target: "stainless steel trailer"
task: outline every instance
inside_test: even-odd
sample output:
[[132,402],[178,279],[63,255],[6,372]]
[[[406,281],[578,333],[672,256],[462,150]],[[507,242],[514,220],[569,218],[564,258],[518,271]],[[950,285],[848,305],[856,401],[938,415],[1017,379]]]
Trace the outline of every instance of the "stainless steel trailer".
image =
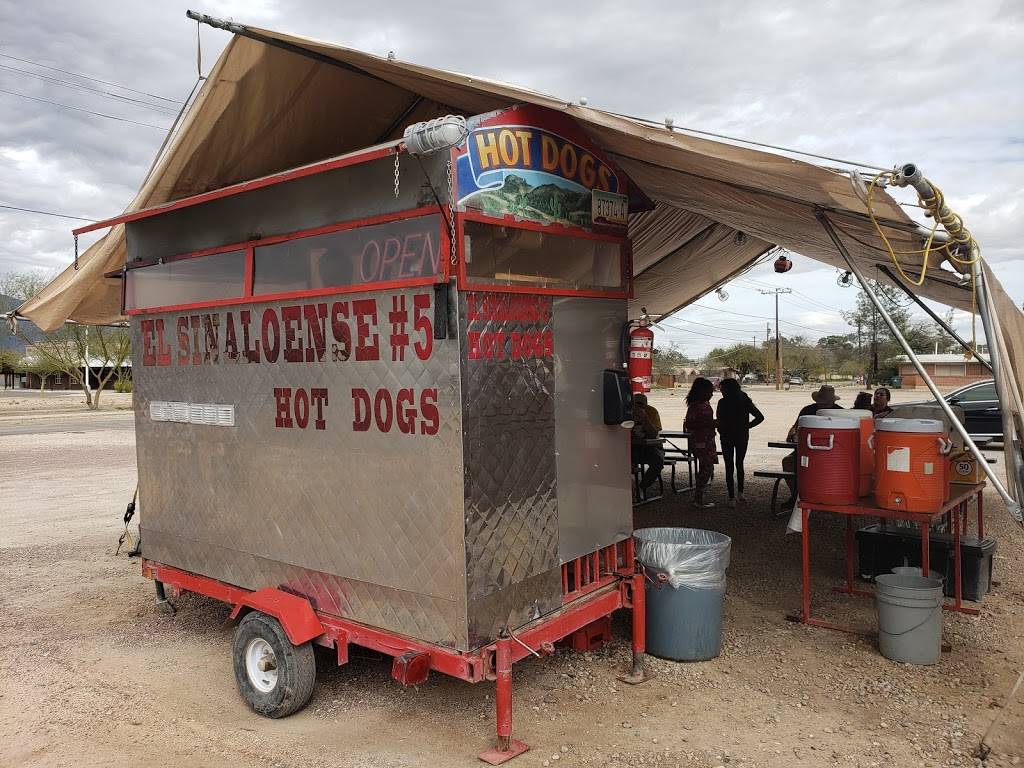
[[[396,679],[416,682],[430,667],[471,680],[502,677],[502,665],[576,632],[643,597],[632,558],[629,432],[605,418],[605,370],[620,370],[631,272],[624,217],[646,201],[565,116],[528,106],[474,118],[458,145],[414,157],[400,141],[123,217],[128,245],[123,297],[132,332],[142,545],[145,572],[159,582],[208,594],[279,622],[293,646],[334,645],[342,662],[350,641],[394,653]],[[283,646],[250,620],[241,623],[248,644],[235,650],[240,687],[252,705],[274,716],[291,712],[305,701],[267,704],[269,679],[288,674]],[[642,615],[635,623],[633,680],[642,678]],[[510,716],[503,736],[500,700],[498,759],[510,757]]]

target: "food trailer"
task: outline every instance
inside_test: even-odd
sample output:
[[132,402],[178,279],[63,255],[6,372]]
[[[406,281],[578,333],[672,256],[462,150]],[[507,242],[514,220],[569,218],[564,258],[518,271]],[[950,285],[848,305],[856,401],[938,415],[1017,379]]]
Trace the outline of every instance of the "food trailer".
[[143,569],[164,599],[167,586],[228,602],[237,625],[233,659],[239,691],[256,712],[273,717],[288,715],[308,702],[315,672],[311,643],[333,648],[341,665],[355,644],[393,656],[392,676],[405,685],[421,683],[432,669],[471,682],[496,681],[498,745],[480,757],[498,764],[527,748],[511,738],[511,670],[518,659],[551,653],[559,640],[579,649],[608,638],[612,611],[633,608],[633,683],[643,679],[643,577],[633,563],[629,432],[631,397],[623,369],[631,275],[626,215],[651,204],[567,116],[535,106],[518,106],[469,119],[445,118],[407,129],[405,139],[122,216],[128,243],[122,303],[132,333]]

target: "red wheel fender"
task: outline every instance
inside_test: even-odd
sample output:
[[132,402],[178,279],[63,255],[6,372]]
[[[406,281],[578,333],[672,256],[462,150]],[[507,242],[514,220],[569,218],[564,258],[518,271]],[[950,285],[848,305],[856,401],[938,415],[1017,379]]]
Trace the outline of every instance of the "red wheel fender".
[[324,634],[325,630],[307,599],[274,588],[264,588],[245,595],[233,608],[229,618],[236,619],[243,608],[250,608],[271,616],[278,620],[293,645],[300,645]]

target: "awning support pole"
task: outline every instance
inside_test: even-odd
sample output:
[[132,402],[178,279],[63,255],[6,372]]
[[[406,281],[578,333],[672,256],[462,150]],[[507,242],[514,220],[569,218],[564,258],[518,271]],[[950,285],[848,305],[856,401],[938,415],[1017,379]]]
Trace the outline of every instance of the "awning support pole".
[[[981,316],[998,397],[1000,402],[1003,429],[1004,449],[1009,439],[1009,450],[1003,450],[1005,455],[1012,458],[1014,484],[1019,494],[1024,485],[1022,476],[1024,472],[1018,442],[1014,436],[1018,434],[1013,416],[1014,407],[1021,413],[1021,405],[1016,393],[1006,386],[1002,374],[1002,361],[1000,357],[1000,348],[1001,336],[993,321],[984,272],[981,268],[979,259],[971,265],[976,293],[976,302]],[[1012,469],[1007,465],[1008,474]]]
[[815,216],[832,241],[850,269],[855,275],[870,300],[928,387],[936,402],[943,411],[963,440],[995,489],[1003,499],[1012,517],[1019,522],[1022,518],[1020,505],[1010,495],[976,444],[925,370],[919,359],[871,288],[867,280],[854,260],[849,254],[824,211],[815,208]]
[[971,347],[969,343],[964,339],[916,295],[907,288],[903,282],[885,265],[879,265],[878,270],[884,273],[898,287],[923,310],[948,334],[976,359],[989,373],[993,373],[993,366]]

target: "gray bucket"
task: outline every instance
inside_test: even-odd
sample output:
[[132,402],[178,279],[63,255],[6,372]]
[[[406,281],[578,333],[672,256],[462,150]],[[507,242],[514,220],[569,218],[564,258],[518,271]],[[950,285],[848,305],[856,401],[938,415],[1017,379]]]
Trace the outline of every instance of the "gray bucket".
[[876,577],[876,601],[879,631],[879,649],[885,657],[895,661],[916,664],[934,664],[938,662],[941,654],[943,586],[942,579],[922,576],[920,572],[883,574]]
[[647,574],[645,595],[646,633],[646,650],[653,655],[676,661],[698,661],[718,657],[721,647],[722,609],[731,544],[730,537],[718,532],[685,528],[650,528],[636,531],[637,555]]

